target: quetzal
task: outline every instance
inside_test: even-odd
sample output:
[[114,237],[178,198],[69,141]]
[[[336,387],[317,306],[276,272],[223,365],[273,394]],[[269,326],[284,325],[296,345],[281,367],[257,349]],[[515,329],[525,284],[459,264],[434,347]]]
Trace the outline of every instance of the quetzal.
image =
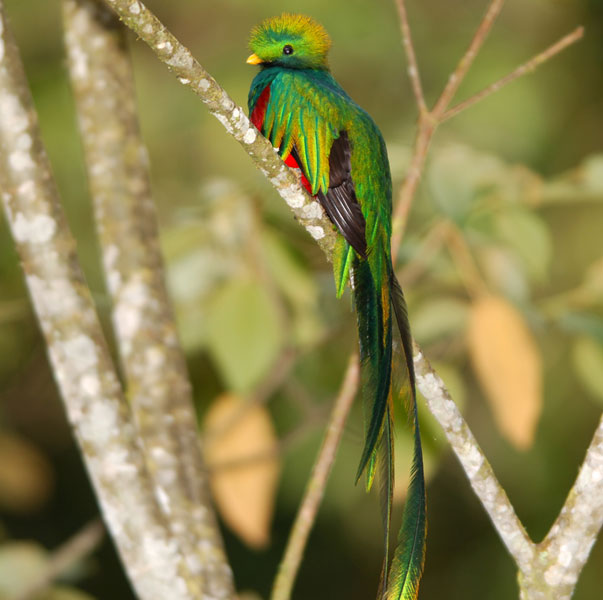
[[[330,74],[327,59],[331,41],[325,29],[313,19],[302,15],[284,14],[265,20],[251,32],[250,43],[251,55],[246,62],[261,66],[251,85],[248,101],[251,121],[271,142],[288,165],[301,169],[301,180],[308,192],[318,200],[339,233],[333,259],[337,297],[341,296],[350,278],[356,308],[362,370],[362,392],[365,410],[365,442],[357,474],[357,480],[366,470],[369,490],[377,473],[380,482],[385,536],[385,554],[379,597],[404,600],[416,599],[424,560],[426,525],[425,487],[421,443],[417,412],[411,336],[405,300],[393,270],[390,246],[392,202],[392,186],[388,158],[383,137],[371,117],[355,103]],[[400,396],[405,398],[414,429],[414,454],[410,482],[401,528],[391,564],[388,557],[393,485],[393,401]],[[397,323],[402,345],[393,341],[393,318]],[[402,372],[400,383],[393,376],[394,369]]]

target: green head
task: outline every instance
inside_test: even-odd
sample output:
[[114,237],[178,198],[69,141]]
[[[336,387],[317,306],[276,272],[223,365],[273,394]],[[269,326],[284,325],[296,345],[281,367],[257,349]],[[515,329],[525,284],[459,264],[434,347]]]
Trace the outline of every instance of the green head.
[[280,16],[267,19],[252,30],[249,45],[253,53],[247,60],[248,64],[275,65],[293,68],[328,69],[327,56],[331,43],[330,39],[325,29],[318,23],[311,18],[303,15],[285,13]]

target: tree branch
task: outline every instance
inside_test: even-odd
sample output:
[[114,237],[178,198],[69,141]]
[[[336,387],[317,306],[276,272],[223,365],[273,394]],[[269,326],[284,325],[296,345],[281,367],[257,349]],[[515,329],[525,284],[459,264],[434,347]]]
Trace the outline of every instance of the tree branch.
[[[592,547],[603,524],[603,416],[596,430],[581,467],[577,478],[556,521],[544,540],[537,546],[538,552],[529,570],[524,570],[520,577],[522,599],[545,598],[553,598],[557,600],[569,600],[572,594],[580,573],[586,562]],[[546,596],[542,594],[543,588],[550,594]]]
[[360,373],[359,360],[357,354],[353,353],[350,359],[339,394],[335,402],[332,413],[328,421],[329,425],[310,477],[306,486],[306,490],[289,537],[284,556],[280,564],[273,588],[271,600],[286,600],[290,598],[293,587],[302,559],[304,550],[318,510],[335,457],[347,416],[350,410],[358,388]]
[[409,72],[419,112],[419,119],[410,167],[400,188],[392,219],[392,255],[395,260],[406,226],[412,204],[424,167],[431,141],[436,130],[440,124],[464,110],[518,78],[530,72],[581,38],[583,34],[583,28],[579,27],[552,46],[516,69],[510,74],[468,99],[448,110],[449,105],[477,55],[503,6],[504,0],[492,0],[466,52],[449,78],[448,82],[432,110],[426,109],[413,45],[411,40],[404,0],[396,0],[400,14],[403,39],[409,65]]
[[522,76],[532,72],[542,64],[581,39],[584,34],[584,27],[580,26],[573,31],[562,38],[554,44],[525,63],[521,65],[511,73],[490,85],[481,91],[446,111],[440,118],[441,123],[453,117],[509,84]]
[[26,281],[46,342],[55,377],[107,524],[113,536],[131,581],[141,600],[190,599],[197,597],[183,556],[179,554],[153,494],[153,488],[131,419],[128,405],[123,396],[90,295],[78,262],[75,245],[62,210],[50,167],[40,136],[34,108],[17,48],[8,29],[2,0],[0,0],[0,186],[4,211],[26,275]]
[[441,116],[449,105],[467,74],[489,33],[504,4],[504,0],[492,0],[467,50],[459,62],[454,72],[450,75],[449,79],[432,112],[434,117],[441,122]]
[[[484,42],[504,4],[504,0],[492,0],[467,50],[450,76],[446,85],[432,110],[428,110],[425,104],[422,91],[415,90],[415,96],[419,112],[419,119],[411,163],[407,174],[401,186],[392,218],[392,229],[393,233],[391,242],[392,254],[395,263],[412,204],[423,170],[432,138],[438,126],[442,121],[442,116],[452,100]],[[400,13],[403,39],[409,65],[409,73],[414,90],[420,77],[413,47],[411,40],[404,0],[396,0]]]
[[480,500],[511,555],[518,565],[524,565],[532,561],[535,552],[533,544],[516,514],[506,494],[497,479],[490,465],[464,419],[439,376],[435,373],[421,351],[416,346],[414,358],[416,372],[417,386],[426,400],[429,408],[443,429],[446,436],[465,472],[474,491]]
[[84,149],[106,282],[113,305],[113,324],[127,383],[127,392],[141,437],[148,467],[154,482],[157,501],[201,589],[199,598],[228,598],[234,596],[232,574],[225,555],[206,480],[191,389],[166,288],[155,210],[151,195],[146,152],[139,133],[132,73],[123,28],[111,10],[94,0],[63,0],[63,15],[69,68]]
[[422,87],[419,69],[412,39],[411,32],[404,0],[396,0],[396,5],[398,10],[400,22],[403,45],[408,61],[408,73],[411,83],[420,115],[425,115],[428,111]]
[[46,568],[31,581],[27,582],[27,587],[11,600],[33,600],[40,597],[40,593],[47,589],[56,579],[95,550],[103,538],[105,530],[100,519],[96,518],[79,531],[71,538],[51,553]]
[[143,3],[137,0],[104,0],[118,15],[120,19],[142,39],[178,78],[180,82],[194,91],[230,134],[236,139],[292,210],[295,216],[315,240],[327,256],[331,256],[337,234],[318,202],[308,195],[301,185],[298,173],[286,166],[277,154],[268,140],[262,136],[250,122],[242,108],[237,106],[227,93],[194,58],[188,49],[179,42]]

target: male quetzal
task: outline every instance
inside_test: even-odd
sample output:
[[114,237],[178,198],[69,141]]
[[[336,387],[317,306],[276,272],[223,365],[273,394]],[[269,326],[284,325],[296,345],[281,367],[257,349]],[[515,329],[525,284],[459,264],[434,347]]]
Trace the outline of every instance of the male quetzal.
[[[367,470],[367,490],[371,487],[376,472],[380,479],[385,538],[385,553],[380,596],[387,599],[407,600],[416,598],[423,566],[426,530],[424,473],[417,412],[411,336],[404,297],[393,270],[390,246],[392,202],[392,186],[386,147],[381,134],[371,117],[352,100],[330,74],[326,57],[331,43],[325,29],[312,19],[302,15],[283,14],[266,20],[251,32],[250,47],[253,53],[246,61],[261,68],[251,84],[248,102],[252,122],[271,142],[288,165],[301,169],[303,185],[320,203],[339,233],[333,260],[337,297],[341,296],[350,277],[356,307],[360,347],[366,427],[365,443],[356,478]],[[389,566],[388,553],[393,485],[393,399],[404,395],[414,426],[414,455],[411,476],[402,524],[393,558]],[[393,317],[397,323],[401,338],[401,348],[393,342]],[[402,371],[400,390],[392,377],[394,368]]]

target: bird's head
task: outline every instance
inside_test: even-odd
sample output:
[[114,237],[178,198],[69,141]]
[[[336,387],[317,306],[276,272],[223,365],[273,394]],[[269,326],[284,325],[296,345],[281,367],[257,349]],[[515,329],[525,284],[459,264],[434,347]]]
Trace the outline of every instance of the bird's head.
[[253,53],[247,60],[247,63],[268,66],[275,65],[292,68],[328,69],[327,56],[331,43],[330,39],[325,29],[318,23],[311,18],[303,15],[285,14],[267,19],[252,30],[249,45]]

